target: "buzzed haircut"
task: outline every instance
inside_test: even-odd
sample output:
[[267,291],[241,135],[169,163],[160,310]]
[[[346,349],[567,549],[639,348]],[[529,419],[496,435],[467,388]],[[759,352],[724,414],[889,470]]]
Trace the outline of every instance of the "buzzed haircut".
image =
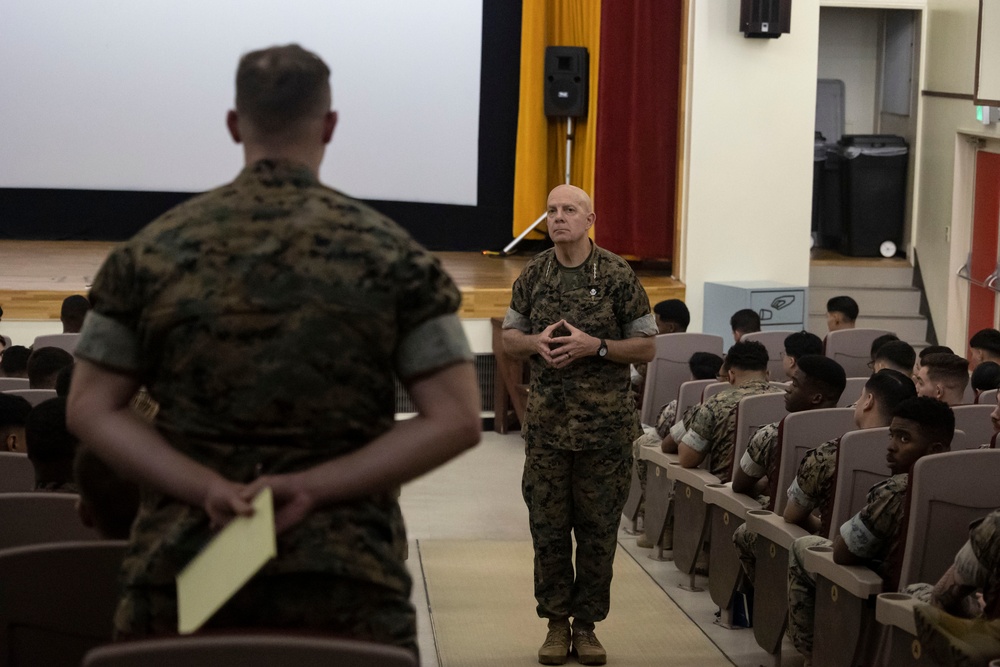
[[915,385],[910,376],[893,369],[882,369],[871,376],[865,384],[865,391],[872,395],[879,406],[882,413],[886,415],[892,415],[898,405],[904,401],[917,396]]
[[986,361],[977,365],[971,375],[971,382],[973,389],[981,392],[1000,388],[1000,364],[990,361]]
[[978,331],[970,339],[969,344],[970,348],[980,349],[989,352],[991,355],[1000,357],[1000,332],[996,329],[989,328]]
[[686,330],[690,323],[690,314],[689,310],[684,302],[678,299],[671,299],[659,302],[652,308],[661,321],[670,322],[677,324],[679,328]]
[[712,353],[702,352],[695,352],[690,358],[688,364],[692,375],[694,379],[698,380],[717,379],[724,360],[718,355]]
[[31,353],[27,365],[29,384],[31,388],[54,388],[56,377],[63,368],[74,363],[74,358],[70,353],[60,348],[52,347],[42,347]]
[[900,340],[897,335],[891,333],[887,333],[876,338],[872,341],[870,349],[870,358],[874,361],[879,350],[887,343]]
[[240,59],[236,76],[236,108],[238,113],[252,124],[255,129],[267,135],[283,134],[294,129],[300,122],[326,113],[330,106],[329,68],[318,56],[295,44],[285,45],[249,52]]
[[807,355],[823,355],[823,340],[816,335],[803,330],[789,335],[784,339],[784,347],[786,356],[791,357],[797,360]]
[[61,307],[60,319],[63,323],[65,328],[68,333],[79,333],[86,315],[90,309],[91,305],[88,299],[81,295],[72,295],[65,298]]
[[891,416],[912,421],[918,424],[923,434],[933,442],[940,442],[946,449],[950,449],[950,445],[954,436],[955,424],[954,414],[951,408],[945,403],[929,397],[917,396],[900,403],[893,412]]
[[848,296],[837,296],[828,300],[826,309],[828,313],[837,312],[843,314],[849,321],[855,321],[859,314],[859,307],[856,301],[852,298]]
[[0,392],[0,433],[8,429],[24,426],[28,415],[32,408],[30,403],[26,399],[21,396]]
[[66,426],[66,397],[56,397],[40,403],[32,409],[27,418],[25,426],[25,436],[28,456],[33,462],[48,463],[63,461],[72,462],[78,442],[77,438],[69,432]]
[[726,356],[725,364],[728,369],[738,369],[746,371],[766,371],[769,363],[769,357],[766,347],[758,341],[742,341],[734,344],[729,350]]
[[969,385],[968,360],[955,354],[943,353],[936,353],[925,356],[921,361],[921,366],[928,368],[927,376],[931,381],[943,383],[947,386],[963,390]]
[[79,446],[73,462],[73,476],[82,499],[90,508],[96,527],[102,536],[109,539],[128,539],[131,527],[138,511],[140,496],[138,485],[122,477],[108,465],[88,446]]
[[916,360],[916,353],[913,347],[904,341],[897,340],[888,342],[880,348],[874,356],[873,361],[885,360],[895,366],[907,369],[912,369]]
[[799,369],[806,377],[806,382],[820,391],[827,400],[839,401],[846,386],[846,372],[838,362],[822,355],[806,355],[797,359],[796,363]]
[[943,353],[954,354],[954,351],[950,347],[939,345],[932,345],[924,348],[918,353],[919,358],[922,362],[925,357],[932,354]]
[[27,370],[27,363],[31,353],[29,349],[23,346],[15,345],[5,349],[0,360],[0,368],[6,377],[13,377],[25,374]]
[[751,309],[743,309],[738,311],[731,316],[730,322],[731,330],[743,333],[751,333],[761,331],[761,323],[760,318],[757,312]]

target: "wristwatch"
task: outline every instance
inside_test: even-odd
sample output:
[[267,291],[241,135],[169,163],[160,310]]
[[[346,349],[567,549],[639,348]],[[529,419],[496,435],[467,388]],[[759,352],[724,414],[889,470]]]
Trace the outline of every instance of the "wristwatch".
[[606,341],[601,338],[599,347],[597,351],[597,357],[603,358],[607,355],[608,351],[608,347]]

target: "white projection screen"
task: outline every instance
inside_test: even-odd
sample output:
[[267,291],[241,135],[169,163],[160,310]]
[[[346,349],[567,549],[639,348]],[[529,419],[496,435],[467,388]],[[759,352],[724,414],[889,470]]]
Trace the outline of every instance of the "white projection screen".
[[331,68],[335,107],[340,120],[321,173],[321,180],[358,198],[468,205],[476,205],[482,24],[482,3],[471,0],[288,0],[281,3],[253,0],[4,0],[0,21],[0,188],[48,188],[198,192],[231,180],[242,166],[242,151],[225,133],[225,113],[233,106],[235,66],[242,52],[294,41],[319,54]]

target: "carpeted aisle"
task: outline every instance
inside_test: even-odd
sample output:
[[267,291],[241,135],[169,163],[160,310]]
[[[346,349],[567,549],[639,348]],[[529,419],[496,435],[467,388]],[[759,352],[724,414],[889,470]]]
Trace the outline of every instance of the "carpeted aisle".
[[[442,667],[497,667],[537,665],[536,652],[545,635],[546,623],[536,615],[532,587],[532,551],[530,541],[420,540],[418,546],[427,588],[433,626]],[[623,549],[619,548],[616,558],[610,618],[598,625],[598,636],[608,651],[610,664],[619,667],[674,665],[722,666],[731,664]]]

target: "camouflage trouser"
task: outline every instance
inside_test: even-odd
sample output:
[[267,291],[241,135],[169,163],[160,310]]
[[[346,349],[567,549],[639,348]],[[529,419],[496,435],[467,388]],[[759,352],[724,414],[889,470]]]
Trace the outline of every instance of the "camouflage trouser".
[[[628,493],[632,460],[628,443],[619,446],[587,451],[569,451],[527,446],[522,486],[522,492],[529,511],[529,520],[534,550],[534,585],[538,616],[551,619],[573,618],[583,622],[595,623],[606,618],[610,604],[610,590],[620,517]],[[573,557],[573,537],[576,541],[575,576]]]
[[[203,627],[207,631],[234,628],[284,629],[308,633],[327,634],[399,646],[418,654],[415,611],[407,595],[378,585],[321,573],[291,573],[255,577],[236,593]],[[134,639],[177,634],[177,611],[176,588],[172,585],[159,587],[129,587],[120,601],[115,616],[115,635],[118,640]]]
[[734,545],[738,553],[742,568],[751,586],[754,582],[755,578],[755,565],[756,561],[755,546],[757,539],[757,533],[748,530],[745,522],[735,530],[733,536]]
[[805,536],[795,540],[789,552],[788,591],[788,623],[787,634],[799,652],[811,657],[814,631],[816,575],[807,571],[803,564],[805,550],[813,546],[830,546],[833,542],[819,536]]

